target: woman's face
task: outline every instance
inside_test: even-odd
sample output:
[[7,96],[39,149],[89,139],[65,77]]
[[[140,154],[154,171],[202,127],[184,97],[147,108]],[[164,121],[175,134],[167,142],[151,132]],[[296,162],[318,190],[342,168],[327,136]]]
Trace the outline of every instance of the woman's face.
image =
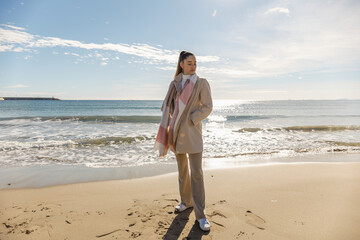
[[196,69],[196,59],[193,55],[189,55],[183,62],[180,62],[180,66],[181,66],[183,70],[183,74],[187,75],[191,75],[195,73]]

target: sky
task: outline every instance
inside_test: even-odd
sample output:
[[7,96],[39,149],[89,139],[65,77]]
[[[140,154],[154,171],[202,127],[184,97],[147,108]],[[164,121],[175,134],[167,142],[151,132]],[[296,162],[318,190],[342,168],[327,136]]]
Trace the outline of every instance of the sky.
[[192,0],[170,1],[124,0],[120,1],[100,0],[84,1],[70,0],[52,1],[0,0],[0,97],[54,97],[66,100],[120,100],[124,99],[145,100],[163,100],[175,73],[179,53],[183,50],[193,52],[197,60],[197,74],[209,81],[213,99],[269,100],[294,99],[360,99],[360,1],[292,0]]

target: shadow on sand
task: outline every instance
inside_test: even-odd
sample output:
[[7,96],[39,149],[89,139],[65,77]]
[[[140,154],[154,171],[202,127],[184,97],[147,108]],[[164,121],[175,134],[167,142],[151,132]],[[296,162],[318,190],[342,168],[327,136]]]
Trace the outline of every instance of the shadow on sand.
[[[178,240],[178,239],[189,220],[189,217],[193,209],[194,208],[189,208],[182,212],[178,213],[176,217],[175,217],[166,233],[163,238],[165,240]],[[209,233],[210,232],[205,232],[200,229],[197,221],[195,219],[195,221],[188,235],[185,239],[199,240],[201,239],[203,235],[208,235]]]

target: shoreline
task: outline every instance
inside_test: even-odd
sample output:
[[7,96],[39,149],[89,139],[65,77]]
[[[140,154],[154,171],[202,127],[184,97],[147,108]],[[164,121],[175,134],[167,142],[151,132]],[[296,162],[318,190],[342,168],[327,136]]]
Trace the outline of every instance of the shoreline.
[[[171,174],[177,174],[177,167],[175,159],[173,163],[165,164],[155,164],[127,167],[94,168],[83,166],[55,165],[26,166],[22,167],[10,167],[0,168],[0,190],[5,189],[34,188],[39,188],[51,186],[91,182],[148,178]],[[327,163],[343,163],[360,162],[360,154],[354,153],[330,153],[328,154],[319,154],[290,157],[272,158],[258,163],[242,161],[235,159],[228,158],[219,160],[218,158],[208,159],[204,159],[203,167],[204,171],[213,170],[220,170],[234,168],[243,168],[269,166],[296,164]]]
[[283,240],[288,239],[299,240],[309,239],[328,240],[343,239],[354,240],[360,238],[360,231],[358,227],[360,222],[360,189],[358,184],[360,180],[360,163],[330,163],[286,164],[228,169],[209,169],[204,172],[206,195],[206,214],[212,224],[210,232],[206,233],[199,230],[192,208],[177,215],[172,212],[179,201],[177,174],[169,174],[144,178],[70,184],[38,188],[4,189],[0,190],[0,239],[7,239],[125,239],[182,239],[186,237],[190,239],[224,239]]

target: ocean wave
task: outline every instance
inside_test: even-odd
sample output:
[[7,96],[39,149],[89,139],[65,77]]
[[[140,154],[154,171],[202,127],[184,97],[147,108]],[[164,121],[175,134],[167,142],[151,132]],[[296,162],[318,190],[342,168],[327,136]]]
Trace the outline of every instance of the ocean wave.
[[[96,115],[94,116],[48,116],[16,117],[12,117],[0,118],[0,127],[10,127],[19,124],[15,122],[13,123],[7,121],[16,120],[27,120],[36,122],[57,121],[73,121],[78,122],[101,123],[161,123],[161,116],[151,115],[138,115],[122,116],[100,115]],[[339,116],[335,115],[304,116],[277,115],[228,115],[218,114],[215,112],[203,121],[208,122],[242,122],[254,120],[275,119],[301,117],[299,118],[318,117],[360,117],[360,115],[343,115]],[[320,127],[318,126],[305,126],[306,128],[313,127]],[[287,129],[283,128],[286,130],[294,130],[292,129]],[[303,126],[294,126],[297,127],[305,127]]]
[[232,122],[244,121],[253,120],[265,119],[276,118],[286,118],[290,116],[280,115],[227,115],[229,116],[225,116],[227,121]]
[[[1,123],[1,121],[18,120],[26,120],[39,122],[52,121],[72,121],[85,122],[108,123],[122,123],[120,122],[129,123],[160,123],[161,119],[161,116],[145,115],[121,116],[106,116],[101,115],[97,116],[47,116],[25,117],[0,118],[0,126],[6,127],[11,125],[11,123]],[[218,115],[210,115],[207,119],[203,120],[206,122],[211,121],[218,121],[239,122],[243,121],[264,119],[277,118],[285,118],[289,116],[281,115]]]
[[336,131],[355,130],[360,130],[360,126],[359,125],[351,126],[338,126],[324,125],[321,125],[317,126],[299,126],[287,127],[281,128],[288,131],[302,131],[306,132],[317,131],[332,131],[330,132]]
[[148,140],[155,141],[155,136],[147,137],[149,136],[137,136],[133,137],[104,137],[98,138],[82,139],[78,139],[65,141],[61,141],[53,142],[55,141],[48,142],[38,143],[40,142],[28,143],[18,144],[7,146],[0,147],[0,152],[7,152],[21,150],[26,150],[35,149],[39,150],[53,148],[74,148],[86,146],[94,146],[111,145],[128,144],[132,144]]
[[222,121],[235,122],[239,122],[253,120],[273,119],[288,118],[305,118],[303,119],[310,118],[317,118],[322,117],[337,118],[360,117],[360,115],[225,115],[221,113],[217,113],[216,111],[211,115],[209,116],[208,120],[216,122],[219,121],[224,122]]
[[278,151],[274,151],[270,152],[252,152],[238,153],[232,154],[218,155],[210,156],[213,158],[222,158],[235,157],[240,156],[257,155],[265,155],[279,153]]
[[333,141],[325,141],[330,144],[339,146],[354,147],[360,147],[360,142],[349,142]]
[[52,161],[52,162],[61,163],[75,163],[75,161],[73,160],[68,160],[64,159],[66,160],[51,157],[49,156],[36,156],[35,158],[39,160]]
[[[138,115],[136,116],[58,116],[50,117],[52,116],[42,117],[24,117],[4,118],[0,118],[0,121],[17,120],[43,121],[74,121],[85,122],[108,123],[159,123],[161,120],[161,116],[145,116]],[[0,123],[1,126],[10,126],[10,124],[8,123],[3,123],[5,124]]]
[[340,152],[353,153],[359,153],[360,151],[360,143],[356,143],[353,145],[350,143],[340,143],[339,142],[338,147],[329,147],[329,146],[321,148],[316,148],[310,149],[312,148],[295,149],[287,148],[277,151],[270,151],[266,152],[262,151],[256,152],[245,152],[235,153],[220,155],[214,155],[210,154],[206,157],[202,157],[205,158],[232,158],[241,156],[245,157],[256,156],[262,156],[271,155],[275,156],[280,154],[280,156],[283,151],[287,152],[287,156],[292,156],[300,154],[300,155],[304,154],[308,154],[325,153],[323,152],[332,153]]
[[356,131],[360,130],[360,125],[344,126],[321,125],[320,125],[318,126],[294,126],[278,128],[242,128],[238,130],[233,130],[233,132],[239,132],[243,133],[248,132],[269,131],[297,131],[306,132],[325,131],[332,132],[336,131],[340,131],[351,130]]
[[108,137],[89,139],[79,139],[75,140],[76,143],[80,145],[101,145],[120,144],[127,143],[129,144],[134,142],[138,142],[144,140],[148,140],[153,139],[153,138],[145,136],[138,136],[134,137]]

